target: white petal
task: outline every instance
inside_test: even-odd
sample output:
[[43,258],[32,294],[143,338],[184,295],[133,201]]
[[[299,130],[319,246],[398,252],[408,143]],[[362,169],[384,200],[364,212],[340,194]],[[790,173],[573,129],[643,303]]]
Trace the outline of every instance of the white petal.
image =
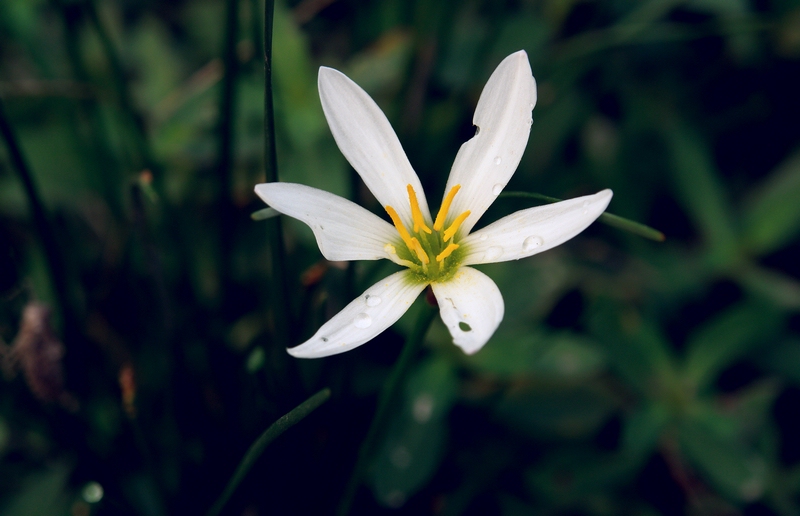
[[461,226],[460,234],[467,234],[502,190],[516,170],[527,144],[532,121],[531,112],[536,102],[536,84],[532,75],[527,55],[523,50],[506,57],[493,73],[484,88],[475,111],[473,122],[479,130],[474,137],[462,145],[455,159],[446,187],[445,194],[456,184],[462,185],[448,213],[450,221],[468,209],[472,213]]
[[388,257],[384,246],[399,239],[396,229],[388,223],[355,203],[325,191],[299,184],[275,182],[256,185],[255,192],[270,206],[282,213],[306,223],[313,231],[321,252],[326,259],[334,261],[379,259]]
[[504,302],[497,286],[490,278],[478,270],[468,267],[461,267],[452,279],[446,282],[431,284],[439,306],[441,317],[451,334],[455,343],[467,354],[474,354],[488,341],[502,320],[504,313]]
[[430,213],[420,181],[411,166],[397,137],[385,115],[367,93],[341,72],[322,66],[319,71],[318,82],[321,103],[331,131],[341,151],[382,206],[392,206],[406,224],[412,220],[407,188],[409,184],[414,188],[423,215],[430,220]]
[[425,288],[426,284],[413,281],[408,269],[393,274],[373,285],[320,328],[313,337],[304,343],[288,350],[289,354],[299,358],[316,358],[328,356],[348,351],[369,341],[393,324],[406,312],[417,297]]
[[459,243],[468,249],[463,263],[467,265],[508,261],[522,258],[545,251],[561,244],[577,235],[603,213],[612,197],[612,191],[607,189],[593,195],[581,197],[519,211],[505,217],[468,236]]

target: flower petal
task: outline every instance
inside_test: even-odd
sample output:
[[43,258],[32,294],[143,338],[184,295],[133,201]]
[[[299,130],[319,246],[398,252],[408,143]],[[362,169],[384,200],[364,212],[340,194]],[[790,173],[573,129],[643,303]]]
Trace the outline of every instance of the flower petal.
[[326,259],[334,261],[379,259],[388,257],[384,247],[398,239],[397,231],[388,223],[355,203],[325,191],[299,184],[275,182],[256,185],[255,192],[270,206],[282,213],[306,223],[313,231],[321,252]]
[[365,343],[381,333],[400,318],[424,289],[426,285],[413,280],[409,271],[405,270],[393,274],[373,285],[320,328],[312,338],[300,345],[287,349],[288,353],[299,358],[316,358],[328,356],[348,351]]
[[386,116],[367,93],[341,72],[327,67],[320,67],[318,82],[321,103],[331,131],[342,153],[357,172],[382,206],[392,206],[407,225],[413,219],[406,187],[410,184],[416,193],[423,215],[430,221],[430,213],[419,178],[411,166],[399,141]]
[[497,286],[490,278],[478,270],[468,267],[461,267],[450,281],[439,283],[432,283],[431,285],[439,305],[441,317],[451,334],[455,343],[467,354],[474,354],[488,341],[502,320],[504,313],[504,302]]
[[449,212],[449,221],[468,209],[471,213],[461,226],[460,235],[466,235],[485,212],[505,186],[517,168],[528,141],[532,121],[531,112],[536,102],[536,84],[532,75],[527,55],[524,51],[519,51],[505,58],[498,66],[483,89],[472,122],[478,128],[474,137],[462,145],[455,159],[445,191],[449,192],[454,186],[460,184],[461,188],[456,196]]
[[613,195],[611,190],[606,189],[596,194],[572,199],[518,211],[499,220],[468,236],[460,243],[468,249],[463,262],[465,265],[500,262],[519,259],[545,251],[561,244],[577,235],[592,223],[605,210]]

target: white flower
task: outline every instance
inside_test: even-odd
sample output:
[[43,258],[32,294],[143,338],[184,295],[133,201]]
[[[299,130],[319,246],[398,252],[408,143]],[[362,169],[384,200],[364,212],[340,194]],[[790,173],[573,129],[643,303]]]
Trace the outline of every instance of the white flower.
[[610,190],[553,204],[518,211],[474,232],[470,231],[506,185],[519,163],[528,140],[537,90],[524,50],[506,57],[491,76],[480,97],[473,120],[477,128],[475,136],[460,147],[450,174],[441,206],[434,220],[419,181],[385,115],[365,91],[336,69],[320,68],[318,83],[323,110],[339,148],[387,212],[394,225],[350,201],[327,192],[299,184],[281,183],[258,184],[254,190],[270,207],[310,225],[324,258],[335,261],[388,259],[405,267],[370,287],[324,325],[309,340],[287,351],[295,357],[316,358],[344,352],[368,342],[399,319],[429,284],[439,304],[440,314],[455,341],[468,355],[476,352],[489,340],[504,316],[504,302],[496,285],[489,277],[469,265],[520,259],[553,248],[580,233],[604,211],[613,194]]

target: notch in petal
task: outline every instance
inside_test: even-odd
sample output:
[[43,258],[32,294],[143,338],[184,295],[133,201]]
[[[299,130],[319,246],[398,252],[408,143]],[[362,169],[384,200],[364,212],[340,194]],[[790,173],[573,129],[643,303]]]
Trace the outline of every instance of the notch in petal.
[[392,226],[377,216],[353,202],[325,191],[299,184],[275,182],[256,185],[255,191],[267,204],[281,213],[300,220],[308,225],[313,231],[321,252],[326,259],[334,261],[363,260],[373,260],[387,257],[385,249],[386,244],[397,240],[397,233]]
[[604,212],[613,195],[611,190],[606,189],[596,194],[522,210],[502,218],[465,238],[462,243],[468,250],[463,262],[465,265],[500,262],[519,259],[548,250],[565,242],[580,233]]
[[426,285],[412,280],[410,271],[405,270],[393,274],[373,285],[320,328],[309,340],[298,346],[287,349],[288,353],[299,358],[319,358],[349,351],[369,341],[393,324],[407,311]]
[[455,160],[444,192],[449,192],[454,186],[460,184],[462,188],[454,200],[450,213],[455,216],[467,210],[472,211],[461,227],[460,234],[467,234],[503,189],[517,168],[528,141],[532,121],[531,112],[536,102],[536,84],[532,74],[527,55],[524,51],[519,51],[503,59],[490,77],[481,94],[473,119],[477,132],[474,137],[462,145]]
[[407,185],[411,185],[417,195],[422,214],[430,221],[430,213],[421,184],[386,116],[366,92],[341,72],[331,68],[321,67],[319,71],[318,84],[322,107],[332,133],[342,153],[357,172],[382,206],[392,206],[406,224],[412,221],[412,215],[407,194]]
[[500,292],[494,281],[478,270],[468,267],[461,267],[452,279],[446,282],[431,284],[440,309],[440,315],[452,336],[455,344],[468,354],[474,354],[489,340],[502,320],[504,313],[504,303]]

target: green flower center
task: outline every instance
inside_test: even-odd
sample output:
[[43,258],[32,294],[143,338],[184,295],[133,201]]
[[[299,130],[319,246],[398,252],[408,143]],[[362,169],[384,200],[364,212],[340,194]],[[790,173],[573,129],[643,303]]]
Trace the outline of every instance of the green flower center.
[[410,268],[420,280],[427,283],[447,280],[453,276],[461,263],[465,250],[458,244],[453,241],[460,226],[471,213],[468,209],[459,215],[445,228],[448,212],[460,185],[455,185],[446,196],[431,229],[426,222],[421,212],[415,191],[409,183],[407,188],[412,215],[413,226],[409,232],[393,207],[387,205],[385,208],[398,232],[400,239],[397,245],[387,244],[385,249],[389,255],[398,258],[394,261]]

